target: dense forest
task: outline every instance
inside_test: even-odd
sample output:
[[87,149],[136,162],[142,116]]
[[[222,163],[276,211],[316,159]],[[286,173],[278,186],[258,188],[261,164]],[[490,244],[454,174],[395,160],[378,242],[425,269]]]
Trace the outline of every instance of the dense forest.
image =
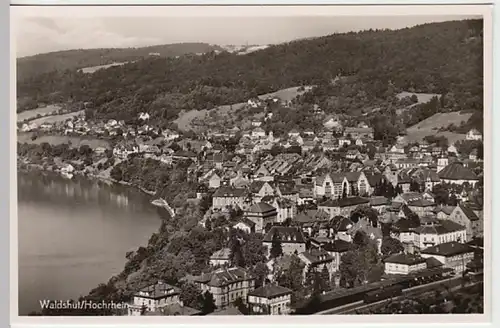
[[[453,110],[471,110],[482,111],[483,77],[482,20],[465,20],[428,24],[397,30],[373,30],[332,35],[313,39],[296,41],[274,46],[245,55],[209,52],[202,55],[185,55],[178,58],[148,58],[124,65],[98,71],[92,74],[84,74],[70,69],[53,71],[34,76],[18,83],[18,111],[35,107],[37,103],[72,102],[92,102],[94,107],[87,110],[88,117],[128,119],[145,110],[157,119],[174,120],[182,109],[210,109],[218,105],[242,102],[251,97],[287,87],[305,85],[318,85],[312,92],[303,96],[300,102],[304,104],[319,102],[325,112],[355,112],[364,107],[391,104],[387,100],[400,91],[431,93],[439,94],[450,103]],[[353,77],[353,86],[335,86],[332,81],[339,75]]]
[[133,61],[143,59],[148,57],[150,53],[159,53],[161,57],[173,57],[191,53],[203,53],[222,49],[217,46],[213,46],[205,43],[180,43],[176,44],[159,45],[136,48],[114,48],[92,49],[82,49],[53,52],[18,58],[17,61],[17,77],[18,81],[52,71],[76,70],[81,68],[88,67],[111,64],[117,62],[122,62]]

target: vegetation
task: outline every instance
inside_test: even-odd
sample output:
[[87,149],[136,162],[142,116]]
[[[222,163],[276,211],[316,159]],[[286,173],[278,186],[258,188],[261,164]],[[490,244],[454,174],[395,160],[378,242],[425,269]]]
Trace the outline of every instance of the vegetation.
[[[181,109],[210,109],[218,105],[237,103],[258,95],[283,88],[300,85],[316,85],[317,87],[298,98],[297,103],[305,107],[317,103],[325,113],[355,113],[363,108],[382,105],[384,110],[393,110],[398,103],[395,93],[403,90],[441,94],[441,99],[422,106],[422,113],[417,120],[439,109],[435,106],[453,110],[466,109],[482,111],[482,20],[466,20],[422,25],[395,31],[387,30],[354,32],[286,43],[242,56],[225,52],[218,54],[211,52],[200,56],[188,55],[177,58],[158,59],[150,58],[88,74],[79,73],[75,71],[53,71],[30,77],[18,83],[19,110],[33,108],[33,104],[75,101],[92,102],[94,106],[86,110],[87,117],[126,119],[135,118],[139,112],[148,111],[155,119],[170,121],[176,118]],[[338,74],[351,77],[348,82],[332,83]],[[296,115],[302,115],[302,110],[295,110]]]

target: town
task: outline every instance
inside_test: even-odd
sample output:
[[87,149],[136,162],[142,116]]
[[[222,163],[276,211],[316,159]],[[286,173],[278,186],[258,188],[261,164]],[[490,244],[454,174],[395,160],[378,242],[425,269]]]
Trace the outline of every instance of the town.
[[[360,117],[355,123],[334,115],[326,115],[316,106],[313,110],[321,125],[311,130],[294,128],[282,133],[275,133],[264,125],[273,116],[272,105],[290,106],[290,102],[276,97],[265,99],[249,99],[244,108],[260,110],[265,113],[260,120],[254,120],[246,127],[231,126],[207,127],[203,132],[183,131],[174,125],[162,129],[150,113],[142,112],[132,121],[86,119],[84,109],[63,121],[38,125],[29,120],[18,123],[18,165],[20,169],[36,169],[57,172],[70,179],[83,176],[134,186],[150,194],[152,203],[167,213],[159,233],[153,236],[148,247],[128,255],[127,273],[117,279],[127,281],[126,291],[129,308],[121,315],[214,315],[351,313],[374,308],[389,299],[404,299],[406,295],[426,295],[439,289],[448,294],[429,311],[439,313],[449,306],[466,306],[450,299],[450,291],[473,287],[482,281],[483,259],[483,136],[477,129],[470,129],[463,139],[449,144],[447,138],[431,135],[410,143],[402,132],[391,142],[374,139],[374,128]],[[199,246],[204,254],[195,254],[194,248],[183,258],[185,263],[155,271],[156,257],[162,256],[164,261],[179,255],[184,244],[173,245],[177,238],[190,239],[200,233]],[[141,272],[141,277],[130,283],[134,271]],[[176,238],[177,227],[182,227],[183,236]],[[56,144],[50,141],[55,138],[67,141]],[[213,238],[200,237],[209,232]]]

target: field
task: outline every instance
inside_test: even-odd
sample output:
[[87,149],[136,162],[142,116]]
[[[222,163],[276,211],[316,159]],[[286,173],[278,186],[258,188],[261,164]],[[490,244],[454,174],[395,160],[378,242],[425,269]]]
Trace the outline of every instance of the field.
[[430,117],[407,129],[407,135],[405,139],[410,143],[420,141],[426,136],[430,135],[441,136],[448,138],[450,145],[458,140],[465,139],[465,135],[447,131],[439,132],[437,130],[442,127],[446,127],[452,123],[458,127],[462,122],[466,122],[472,115],[471,113],[450,112],[448,113],[438,113]]
[[36,109],[25,111],[22,112],[17,114],[17,122],[21,122],[25,120],[29,120],[34,119],[39,115],[48,115],[55,111],[57,111],[62,108],[56,105],[48,105],[50,106],[36,108]]
[[33,133],[18,133],[17,138],[18,143],[39,144],[46,142],[52,145],[57,145],[67,143],[71,143],[71,147],[78,148],[83,145],[89,145],[90,148],[94,149],[100,146],[103,147],[109,148],[110,146],[108,141],[99,139],[91,138],[86,138],[71,136],[56,136],[46,135],[40,136],[34,140],[31,140]]
[[[219,106],[209,111],[203,110],[198,111],[196,110],[184,111],[180,113],[178,118],[173,122],[178,125],[179,129],[186,131],[187,130],[196,130],[193,120],[200,122],[206,120],[207,116],[214,116],[226,118],[230,121],[235,116],[243,109],[244,109],[247,103],[235,103],[237,104]],[[298,91],[299,87],[293,87],[279,90],[275,92],[261,95],[257,97],[262,100],[269,98],[277,97],[284,101],[290,101],[296,97],[311,89],[311,86],[305,86],[305,91]],[[255,115],[251,117],[245,117],[248,119],[244,122],[238,122],[238,127],[243,128],[249,125],[252,118],[256,119],[260,115]]]
[[404,91],[395,96],[399,99],[402,99],[406,97],[411,97],[412,95],[416,95],[418,100],[419,105],[420,104],[429,102],[433,97],[437,97],[441,96],[439,94],[415,93],[408,92]]
[[46,116],[41,118],[35,119],[30,122],[32,122],[38,125],[38,126],[44,123],[50,123],[52,124],[66,121],[67,120],[79,115],[84,114],[84,113],[83,109],[82,111],[73,112],[59,115],[54,115]]
[[104,69],[115,66],[120,66],[125,64],[128,62],[123,62],[119,63],[115,63],[104,65],[94,66],[90,67],[86,67],[79,70],[80,71],[87,74],[91,74],[100,69]]

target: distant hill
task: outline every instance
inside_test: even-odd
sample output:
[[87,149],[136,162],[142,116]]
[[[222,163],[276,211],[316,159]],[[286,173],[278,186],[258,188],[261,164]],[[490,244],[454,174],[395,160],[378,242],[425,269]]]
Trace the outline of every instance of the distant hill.
[[[93,106],[87,110],[88,118],[136,119],[138,113],[146,111],[159,123],[170,122],[176,119],[181,111],[210,109],[223,105],[245,102],[252,97],[296,86],[316,85],[317,87],[301,96],[300,103],[307,107],[317,102],[326,113],[364,113],[366,108],[380,107],[401,92],[440,94],[444,107],[460,110],[464,109],[482,111],[483,87],[483,58],[482,19],[427,24],[399,30],[374,30],[345,33],[275,45],[244,55],[218,50],[201,55],[183,56],[179,58],[157,59],[152,56],[136,62],[97,71],[92,74],[63,71],[44,73],[18,83],[18,111],[38,107],[37,103],[92,102]],[[331,83],[339,75],[353,77],[336,84]],[[305,124],[308,117],[306,113],[295,121]],[[124,61],[124,58],[113,58],[114,61]],[[143,53],[156,51],[150,48]]]
[[137,60],[152,56],[169,57],[173,57],[191,53],[204,53],[216,50],[223,50],[219,46],[202,43],[180,43],[134,48],[114,48],[92,49],[83,49],[53,52],[24,57],[17,59],[17,79],[22,80],[45,73],[56,70],[60,71],[80,69],[83,68],[111,64],[117,62],[125,62]]

